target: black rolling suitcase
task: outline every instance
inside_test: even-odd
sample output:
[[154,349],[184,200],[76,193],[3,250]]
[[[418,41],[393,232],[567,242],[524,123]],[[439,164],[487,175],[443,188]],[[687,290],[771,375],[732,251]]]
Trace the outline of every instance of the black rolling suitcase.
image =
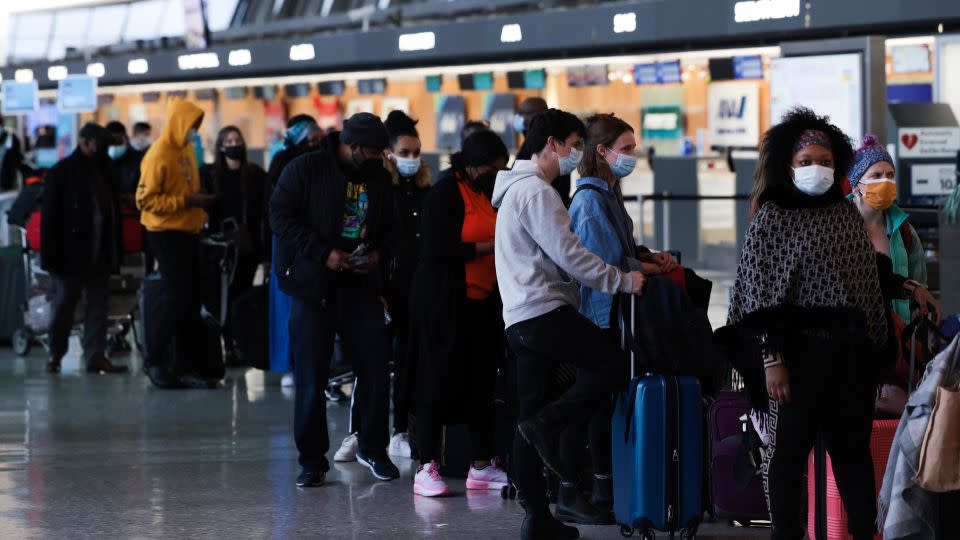
[[231,309],[231,322],[233,337],[240,360],[245,365],[264,370],[269,369],[269,346],[268,325],[269,289],[268,285],[258,285],[240,295],[234,300]]

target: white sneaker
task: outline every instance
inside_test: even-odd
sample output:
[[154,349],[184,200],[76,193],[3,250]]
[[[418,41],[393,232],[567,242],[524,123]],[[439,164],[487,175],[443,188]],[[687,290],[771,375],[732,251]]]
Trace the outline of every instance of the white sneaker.
[[420,467],[416,474],[413,489],[415,494],[427,497],[437,497],[444,496],[449,494],[449,489],[446,483],[442,479],[439,473],[439,467],[436,462],[431,462]]
[[398,457],[407,458],[411,458],[411,450],[409,442],[409,438],[407,433],[396,433],[391,439],[387,451],[388,455]]
[[295,386],[293,373],[287,373],[282,376],[281,381],[281,387],[286,388],[291,388]]
[[340,447],[334,455],[334,462],[349,462],[356,461],[359,448],[358,438],[356,433],[353,433],[344,438]]

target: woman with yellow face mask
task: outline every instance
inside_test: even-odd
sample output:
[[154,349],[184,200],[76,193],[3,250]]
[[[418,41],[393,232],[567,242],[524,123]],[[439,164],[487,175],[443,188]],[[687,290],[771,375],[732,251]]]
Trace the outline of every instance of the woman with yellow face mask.
[[[864,219],[867,231],[876,250],[889,256],[893,262],[894,272],[927,287],[927,274],[923,244],[914,228],[908,222],[909,215],[895,204],[897,188],[893,159],[883,146],[879,145],[876,136],[866,135],[861,148],[857,150],[847,176],[851,186],[851,198]],[[911,321],[909,300],[893,300],[894,311],[905,321]]]

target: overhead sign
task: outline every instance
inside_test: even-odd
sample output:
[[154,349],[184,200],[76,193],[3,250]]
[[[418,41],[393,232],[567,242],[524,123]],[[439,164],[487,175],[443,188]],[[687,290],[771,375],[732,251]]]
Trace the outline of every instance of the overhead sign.
[[760,135],[760,119],[759,88],[756,82],[724,82],[710,84],[708,91],[708,123],[711,145],[729,147],[757,147]]
[[637,85],[672,84],[677,84],[682,82],[682,72],[679,60],[663,62],[644,64],[639,64],[634,66],[634,80]]
[[733,58],[734,74],[734,79],[763,79],[763,63],[761,55],[752,55],[748,56],[737,56]]
[[898,144],[898,158],[954,158],[960,150],[960,127],[934,127],[908,128],[899,129]]
[[35,111],[39,109],[39,99],[38,84],[36,80],[28,82],[19,82],[11,80],[2,82],[2,100],[0,100],[0,112],[6,115],[22,114]]
[[751,0],[737,2],[734,6],[734,20],[738,23],[753,22],[767,20],[782,19],[798,17],[800,13],[801,0]]
[[954,163],[940,163],[938,164],[917,164],[911,166],[911,196],[938,196],[951,194],[957,186],[957,169]]

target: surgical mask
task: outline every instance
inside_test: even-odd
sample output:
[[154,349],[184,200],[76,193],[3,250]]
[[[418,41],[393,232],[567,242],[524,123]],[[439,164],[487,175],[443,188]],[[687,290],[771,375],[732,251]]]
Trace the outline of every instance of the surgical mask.
[[243,158],[245,154],[245,147],[242,145],[236,145],[230,146],[223,147],[222,151],[224,155],[228,158],[235,160],[239,160]]
[[395,156],[395,160],[398,172],[405,177],[412,177],[419,171],[421,164],[421,160],[418,158],[407,158]]
[[869,206],[878,211],[884,211],[888,209],[892,206],[896,199],[897,194],[895,181],[891,180],[882,180],[878,182],[868,183],[864,185],[863,194],[863,198]]
[[794,168],[794,183],[799,190],[804,193],[811,196],[817,196],[822,195],[830,189],[834,182],[834,169],[818,165],[805,166],[807,167]]
[[145,137],[141,139],[131,139],[130,144],[135,150],[139,151],[143,151],[149,147],[152,141],[149,137]]
[[578,166],[582,158],[582,152],[576,148],[571,148],[570,153],[566,156],[560,156],[558,153],[558,158],[560,171],[560,175],[562,176],[571,174]]
[[122,157],[126,153],[127,147],[126,145],[110,145],[107,152],[111,160],[116,160]]
[[635,169],[637,162],[637,158],[633,156],[620,153],[618,153],[616,162],[610,165],[612,173],[618,178],[623,178],[630,175]]
[[525,133],[525,121],[522,115],[518,114],[514,116],[513,123],[513,127],[516,133],[521,134]]

